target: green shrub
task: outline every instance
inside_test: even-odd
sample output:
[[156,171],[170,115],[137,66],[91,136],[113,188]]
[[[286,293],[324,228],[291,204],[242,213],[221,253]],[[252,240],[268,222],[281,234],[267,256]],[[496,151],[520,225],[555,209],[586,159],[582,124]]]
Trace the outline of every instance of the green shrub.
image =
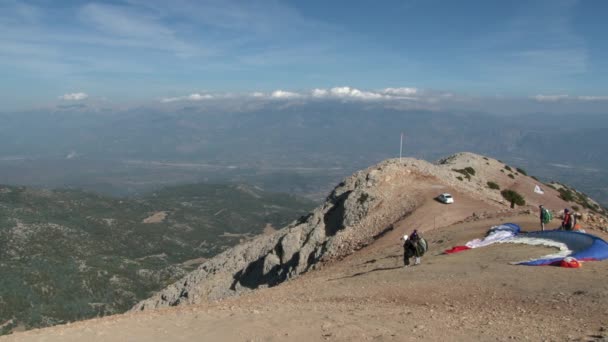
[[520,173],[524,175],[528,175],[527,174],[525,170],[520,168],[516,168],[516,170]]
[[530,176],[531,178],[537,181],[539,181],[539,179],[538,178],[534,176]]
[[578,207],[580,206],[574,205],[573,204],[572,209],[575,211],[579,211],[580,208]]
[[504,173],[505,172],[504,169],[502,169],[499,171]]
[[512,174],[510,174],[507,176],[513,179],[516,177]]
[[501,191],[501,195],[508,201],[511,203],[511,208],[514,208],[516,204],[517,205],[522,206],[526,204],[524,197],[516,191],[508,189],[509,190],[505,189],[506,190]]
[[452,169],[452,170],[461,174],[465,177],[470,181],[471,180],[471,176],[474,176],[476,172],[472,167],[467,167],[463,169]]
[[504,169],[509,170],[507,171],[512,171],[512,168],[510,166],[506,165],[505,165]]
[[500,186],[496,183],[491,181],[488,181],[487,184],[490,189],[500,190]]
[[464,177],[459,176],[456,177],[456,178],[461,181],[465,180],[462,178]]
[[560,188],[558,191],[560,195],[558,196],[564,200],[569,202],[574,201],[575,198],[573,193],[571,190],[564,188]]
[[488,160],[490,160],[486,157],[483,157],[483,159]]
[[360,197],[358,198],[358,202],[359,204],[363,204],[368,200],[369,196],[367,193],[361,193]]

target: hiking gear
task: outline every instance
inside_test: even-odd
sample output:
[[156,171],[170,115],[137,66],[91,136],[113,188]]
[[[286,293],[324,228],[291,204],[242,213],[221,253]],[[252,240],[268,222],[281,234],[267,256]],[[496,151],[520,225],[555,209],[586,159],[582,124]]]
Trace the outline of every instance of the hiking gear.
[[566,230],[572,230],[573,226],[573,221],[572,216],[566,209],[562,223],[562,228]]
[[495,243],[520,243],[532,245],[542,245],[546,246],[557,247],[560,251],[556,253],[525,261],[512,263],[512,264],[533,266],[550,265],[556,265],[566,258],[570,257],[579,262],[604,260],[608,259],[608,242],[596,236],[578,231],[577,232],[557,230],[540,231],[525,233],[520,233],[519,225],[511,224],[505,224],[517,229],[513,236],[502,239],[492,238],[493,233],[497,227],[492,228],[486,239],[490,238],[495,241],[488,241],[488,243],[479,243],[483,241],[479,239],[467,242],[466,246],[457,246],[443,253],[450,254],[473,248],[486,246]]
[[406,241],[408,240],[408,235],[407,234],[403,236],[403,240]]
[[578,260],[572,257],[567,257],[562,260],[558,262],[553,263],[552,265],[558,266],[566,268],[580,268],[582,265]]
[[428,245],[427,241],[423,238],[421,237],[419,241],[419,246],[420,246],[422,251],[421,255],[424,255],[428,250]]
[[518,225],[511,223],[507,223],[497,226],[493,226],[488,232],[486,236],[482,239],[475,239],[467,242],[465,246],[471,248],[477,248],[487,246],[494,243],[509,239],[515,236],[520,233],[521,229]]
[[446,254],[452,254],[467,250],[471,249],[471,247],[463,246],[456,246],[452,248],[444,251],[443,253]]
[[542,223],[546,224],[550,222],[553,218],[552,213],[547,209],[543,207],[542,206],[541,212],[542,220],[541,218]]

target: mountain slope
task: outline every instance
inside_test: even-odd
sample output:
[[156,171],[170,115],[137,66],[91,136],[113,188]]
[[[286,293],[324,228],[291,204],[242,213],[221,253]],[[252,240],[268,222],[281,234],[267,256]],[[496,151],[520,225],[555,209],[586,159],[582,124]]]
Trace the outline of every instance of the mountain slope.
[[39,190],[20,187],[0,186],[0,324],[5,332],[17,327],[27,328],[51,325],[124,311],[140,300],[180,277],[206,259],[242,241],[284,225],[313,207],[310,201],[287,195],[268,193],[255,188],[242,185],[219,185],[197,184],[168,188],[137,198],[113,198],[72,190]]
[[[453,193],[475,199],[468,208],[472,211],[450,216],[451,224],[474,213],[508,208],[509,204],[502,196],[500,191],[489,188],[488,182],[498,183],[500,188],[514,190],[523,195],[531,209],[542,203],[555,211],[572,205],[562,199],[558,191],[548,186],[542,196],[533,191],[539,182],[499,161],[470,153],[460,153],[442,160],[437,164],[409,158],[388,160],[356,173],[338,185],[323,204],[306,217],[272,235],[260,237],[226,251],[201,265],[198,269],[149,299],[138,304],[134,310],[198,303],[232,296],[262,287],[271,287],[315,268],[318,263],[343,258],[392,230],[394,222],[409,215],[417,217],[426,213],[419,208],[439,193],[448,190]],[[432,216],[422,217],[420,223],[428,227],[431,217],[435,225],[438,218],[444,225],[442,214]]]
[[[231,341],[255,340],[274,341],[374,340],[393,341],[435,340],[439,341],[502,340],[601,340],[608,330],[608,291],[606,262],[589,262],[579,269],[513,266],[508,263],[546,254],[552,249],[523,245],[497,245],[447,256],[440,251],[484,235],[489,227],[504,222],[515,222],[528,231],[538,229],[537,205],[541,202],[554,211],[573,204],[560,199],[559,192],[548,187],[543,195],[535,194],[533,188],[537,181],[518,172],[509,177],[505,164],[490,158],[464,153],[443,160],[437,165],[411,159],[389,160],[357,173],[338,186],[325,203],[290,228],[246,243],[213,258],[176,284],[140,304],[131,313],[7,336],[5,341],[92,341],[115,340],[146,341],[184,341],[200,339]],[[325,246],[320,260],[298,275],[298,269],[306,260],[267,267],[267,275],[240,270],[254,270],[265,247],[264,265],[272,265],[273,255],[289,255],[285,249],[280,254],[277,245],[292,247],[294,254],[309,247],[313,239]],[[417,227],[430,243],[430,249],[420,266],[403,269],[400,237]],[[504,189],[516,188],[527,199],[528,205],[511,209],[499,192],[486,186],[491,180]],[[581,208],[582,212],[599,220],[582,219],[581,223],[587,231],[607,239],[605,217]],[[457,201],[449,207],[432,199],[441,192],[451,192]],[[268,276],[291,268],[294,273],[286,272],[290,281],[270,283]],[[476,171],[469,181],[458,171],[469,167]],[[223,294],[231,298],[210,301],[204,296]],[[340,227],[332,234],[322,234],[330,227]],[[148,309],[171,304],[178,306],[157,310]],[[294,237],[299,232],[303,238],[300,247]],[[559,220],[554,220],[548,228],[559,226]],[[185,288],[188,297],[178,296]],[[236,283],[232,289],[222,287]]]

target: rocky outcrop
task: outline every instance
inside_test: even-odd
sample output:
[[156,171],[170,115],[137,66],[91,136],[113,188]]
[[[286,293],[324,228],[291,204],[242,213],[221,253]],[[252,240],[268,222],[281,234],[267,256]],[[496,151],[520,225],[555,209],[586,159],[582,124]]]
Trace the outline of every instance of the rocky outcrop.
[[264,287],[272,287],[317,267],[320,263],[341,258],[370,243],[391,229],[393,224],[413,211],[419,205],[433,196],[438,189],[448,188],[497,208],[487,214],[473,214],[472,219],[479,215],[499,215],[501,208],[506,216],[513,213],[498,191],[491,189],[487,185],[489,181],[501,180],[503,186],[529,193],[530,203],[524,210],[531,215],[536,215],[536,209],[541,201],[554,207],[563,207],[566,203],[559,199],[557,191],[549,189],[543,198],[531,195],[537,181],[519,173],[510,178],[504,171],[507,167],[503,162],[470,153],[460,153],[434,163],[408,158],[387,160],[377,165],[358,172],[346,179],[333,190],[324,203],[308,215],[269,235],[263,235],[226,251],[205,262],[197,269],[151,298],[137,304],[132,310],[144,310],[166,306],[199,303],[208,300],[216,300]]
[[202,301],[219,299],[264,287],[274,286],[314,268],[320,262],[343,257],[368,244],[376,238],[392,228],[392,224],[412,211],[417,206],[416,195],[404,183],[413,180],[419,172],[416,168],[408,167],[409,158],[401,161],[390,160],[368,169],[356,173],[339,184],[326,199],[325,203],[317,208],[308,215],[295,221],[288,226],[270,235],[263,235],[228,250],[205,262],[197,269],[151,298],[137,304],[132,310],[136,311],[167,306],[197,303]]

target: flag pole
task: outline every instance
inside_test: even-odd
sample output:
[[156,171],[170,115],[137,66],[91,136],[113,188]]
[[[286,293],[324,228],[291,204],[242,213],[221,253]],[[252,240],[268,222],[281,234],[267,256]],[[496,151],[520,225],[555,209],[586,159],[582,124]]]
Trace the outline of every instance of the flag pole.
[[401,162],[402,157],[402,153],[403,137],[403,133],[401,133],[400,140],[400,156],[399,154],[400,162]]

